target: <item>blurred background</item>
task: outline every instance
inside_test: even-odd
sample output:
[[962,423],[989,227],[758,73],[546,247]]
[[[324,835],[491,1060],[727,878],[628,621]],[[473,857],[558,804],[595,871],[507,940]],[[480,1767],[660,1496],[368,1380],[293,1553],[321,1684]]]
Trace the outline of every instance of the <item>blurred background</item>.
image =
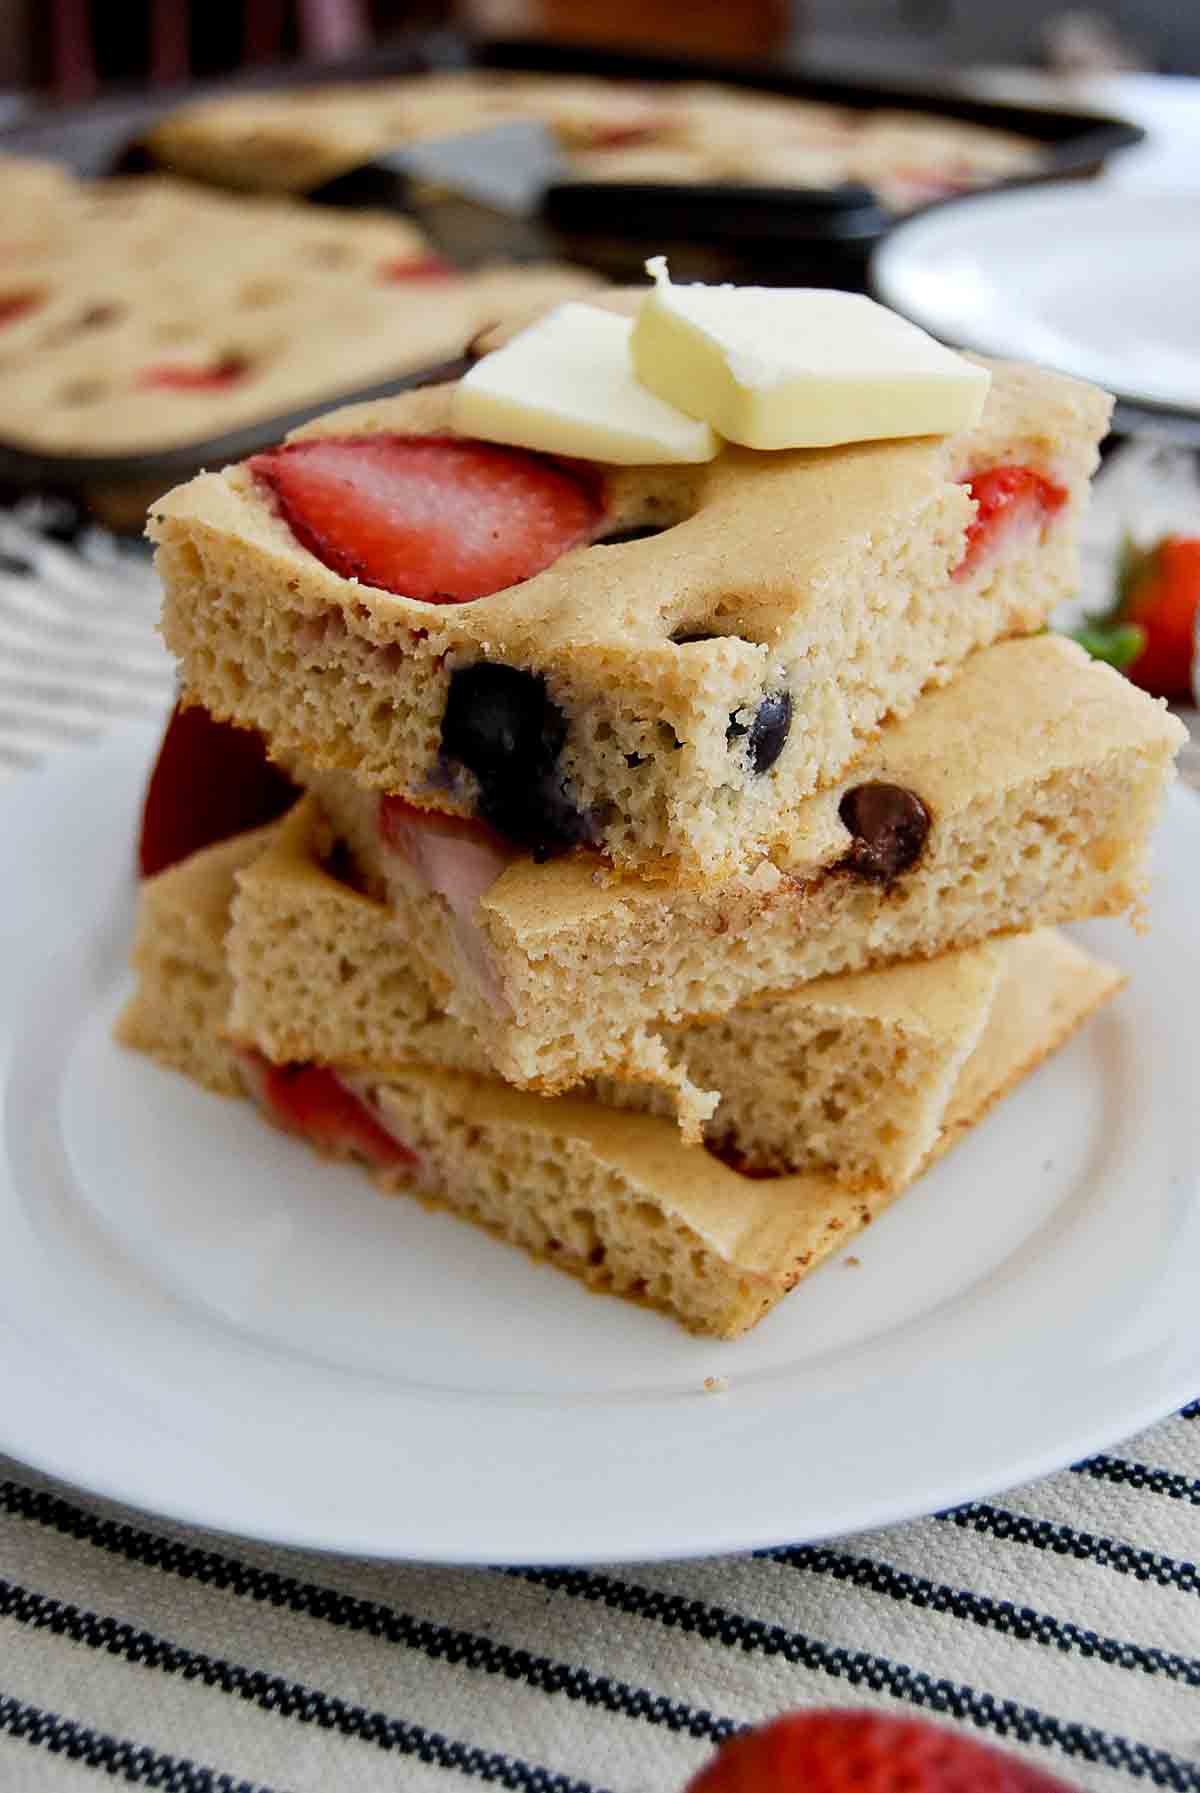
[[0,0],[0,84],[11,93],[37,88],[64,97],[83,98],[99,85],[219,74],[283,56],[316,60],[354,54],[416,25],[463,24],[489,32],[675,47],[734,56],[800,55],[808,66],[919,73],[982,63],[1059,72],[1135,69],[1179,74],[1200,71],[1200,7],[1185,0],[1103,0],[1086,7],[1056,7],[1041,0],[1008,0],[1001,6],[969,0],[684,0],[447,0],[169,0]]
[[[1133,654],[1121,569],[1168,539],[1191,542],[1187,593],[1167,593],[1183,636],[1164,695],[1183,697],[1193,676],[1193,618],[1200,615],[1200,411],[1200,0],[666,0],[0,0],[0,231],[10,249],[0,285],[0,591],[36,586],[47,529],[104,554],[137,552],[147,504],[197,468],[236,460],[332,405],[462,370],[491,330],[609,282],[640,284],[647,254],[667,252],[676,278],[868,290],[949,343],[1059,367],[1105,384],[1120,400],[1090,525],[1083,604],[1094,652]],[[509,195],[498,199],[490,174],[508,158]],[[499,152],[489,133],[515,124],[518,142]],[[481,133],[470,153],[441,141]],[[711,60],[702,83],[685,60]]]

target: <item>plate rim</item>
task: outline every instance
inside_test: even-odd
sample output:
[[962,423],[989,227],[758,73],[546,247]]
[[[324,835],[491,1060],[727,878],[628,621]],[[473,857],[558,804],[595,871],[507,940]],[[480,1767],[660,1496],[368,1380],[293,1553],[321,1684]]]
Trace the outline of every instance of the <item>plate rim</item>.
[[[322,1553],[464,1566],[498,1562],[598,1564],[619,1561],[675,1560],[819,1540],[898,1523],[1034,1480],[1158,1421],[1196,1397],[1200,1384],[1200,1323],[1181,1360],[1176,1348],[1168,1371],[1147,1390],[1140,1382],[1100,1414],[1089,1412],[1063,1436],[1032,1442],[1027,1449],[1008,1453],[1004,1472],[944,1472],[920,1482],[907,1500],[893,1488],[864,1492],[834,1518],[782,1527],[777,1502],[760,1516],[743,1508],[729,1515],[723,1529],[710,1525],[702,1535],[677,1534],[658,1510],[632,1516],[620,1539],[607,1538],[591,1547],[582,1537],[537,1550],[496,1551],[470,1545],[419,1547],[402,1535],[381,1538],[378,1526],[341,1513],[336,1527],[259,1510],[258,1500],[240,1512],[197,1483],[193,1497],[177,1486],[168,1493],[141,1469],[141,1457],[128,1456],[129,1472],[115,1475],[97,1466],[81,1478],[79,1451],[16,1423],[17,1403],[0,1402],[0,1448],[19,1463],[79,1490],[153,1516],[227,1536]],[[0,792],[0,813],[40,787],[74,788],[122,763],[128,778],[134,761],[141,770],[157,734],[148,724],[114,730],[102,745],[69,750],[27,776],[16,775]],[[1200,840],[1200,803],[1190,792],[1172,792],[1170,828],[1191,828],[1193,843]],[[83,1396],[107,1405],[104,1386]],[[132,1430],[146,1434],[148,1416],[140,1416]],[[13,1331],[7,1318],[0,1318],[0,1329],[7,1340]],[[13,1372],[5,1358],[0,1383]],[[11,1179],[7,1156],[0,1177]],[[28,1370],[24,1360],[14,1367],[18,1375]]]
[[[912,243],[924,234],[938,235],[948,217],[950,230],[971,230],[972,222],[988,211],[1010,214],[1034,209],[1032,216],[1061,210],[1095,212],[1114,204],[1144,206],[1148,203],[1198,207],[1200,196],[1174,188],[1142,189],[1115,186],[1103,181],[1086,184],[1068,178],[959,196],[934,204],[896,223],[870,253],[867,282],[875,299],[942,340],[948,340],[946,318],[914,302],[905,274],[895,272],[913,252]],[[1168,402],[1107,378],[1103,382],[1114,394],[1118,405],[1145,413],[1150,425],[1178,420],[1181,424],[1200,426],[1200,406]],[[985,330],[963,332],[960,325],[953,333],[955,345],[978,353],[1012,357],[1012,345],[998,345]],[[1060,371],[1094,383],[1099,376],[1068,365],[1055,363]]]

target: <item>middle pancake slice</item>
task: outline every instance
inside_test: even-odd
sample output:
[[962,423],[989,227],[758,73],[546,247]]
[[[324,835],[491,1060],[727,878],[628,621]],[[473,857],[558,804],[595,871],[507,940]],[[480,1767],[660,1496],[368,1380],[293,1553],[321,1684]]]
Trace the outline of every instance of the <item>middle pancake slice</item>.
[[[828,976],[907,961],[924,962],[987,938],[1134,908],[1144,889],[1146,849],[1182,730],[1166,711],[1065,639],[1046,636],[984,648],[946,688],[926,693],[910,716],[889,725],[840,783],[795,807],[788,853],[713,886],[623,877],[596,854],[578,853],[543,865],[509,853],[476,822],[433,814],[363,788],[347,775],[291,764],[351,851],[364,888],[388,904],[395,939],[434,1007],[461,1022],[490,1073],[520,1087],[558,1094],[601,1076],[669,1087],[686,1135],[713,1121],[714,1096],[738,1078],[761,1082],[744,1028],[769,1029],[763,1019],[719,1022],[740,1004]],[[727,1027],[737,1025],[740,1043],[730,1052]],[[769,1089],[757,1088],[754,1100],[769,1108]]]
[[[693,1081],[717,1092],[719,1100],[704,1125],[704,1144],[733,1168],[751,1176],[820,1171],[851,1187],[900,1188],[936,1146],[950,1095],[986,1027],[997,989],[1026,945],[1021,937],[981,943],[925,961],[813,980],[786,994],[761,995],[721,1015],[667,1027],[664,1044]],[[381,1076],[412,1064],[494,1077],[489,1054],[472,1030],[441,1010],[414,965],[411,943],[392,908],[368,891],[351,855],[310,795],[274,831],[264,852],[240,874],[226,949],[234,991],[227,1027],[230,1038],[280,1064],[314,1061]],[[678,1098],[672,1088],[631,1075],[604,1074],[580,1091],[607,1107],[672,1115]]]

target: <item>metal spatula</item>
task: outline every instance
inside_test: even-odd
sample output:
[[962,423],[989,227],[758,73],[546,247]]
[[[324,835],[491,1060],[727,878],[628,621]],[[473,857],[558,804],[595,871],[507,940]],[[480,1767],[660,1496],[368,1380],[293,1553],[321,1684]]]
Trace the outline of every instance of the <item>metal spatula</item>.
[[444,258],[465,269],[496,259],[523,261],[544,260],[558,252],[557,241],[539,219],[545,190],[568,177],[566,163],[548,129],[535,121],[513,120],[478,130],[397,146],[313,189],[307,197],[323,204],[400,210],[415,219]]

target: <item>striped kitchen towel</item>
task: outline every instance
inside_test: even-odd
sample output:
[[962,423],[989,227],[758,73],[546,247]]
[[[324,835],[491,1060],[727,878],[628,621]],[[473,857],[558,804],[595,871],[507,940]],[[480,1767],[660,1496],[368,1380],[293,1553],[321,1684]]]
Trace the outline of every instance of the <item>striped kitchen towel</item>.
[[55,750],[98,739],[117,723],[156,718],[164,713],[174,686],[174,666],[156,631],[160,595],[147,550],[140,542],[120,542],[106,531],[82,525],[74,507],[65,501],[31,498],[0,514],[0,775],[35,766]]
[[1077,1786],[1114,1792],[1137,1784],[1200,1793],[1200,1402],[1125,1447],[1026,1488],[914,1523],[832,1543],[774,1550],[742,1558],[595,1569],[450,1570],[304,1555],[187,1531],[57,1488],[15,1465],[0,1465],[0,1786],[8,1793],[80,1793],[105,1781],[183,1793],[416,1793],[485,1783],[529,1793],[675,1793],[723,1736],[784,1708],[837,1705],[922,1714],[1016,1751]]

